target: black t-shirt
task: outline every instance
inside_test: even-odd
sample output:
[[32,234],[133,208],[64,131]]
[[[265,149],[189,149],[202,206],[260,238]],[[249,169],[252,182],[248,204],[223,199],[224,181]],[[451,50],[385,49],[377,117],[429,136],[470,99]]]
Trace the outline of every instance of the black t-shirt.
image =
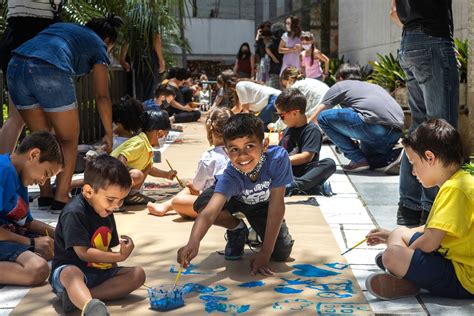
[[112,263],[98,263],[84,262],[78,257],[73,248],[75,246],[93,247],[101,250],[105,252],[110,251],[110,248],[117,246],[119,242],[116,226],[113,214],[105,218],[100,217],[85,199],[81,193],[72,199],[64,208],[59,217],[58,223],[55,232],[55,252],[52,264],[52,270],[62,265],[68,264],[75,265],[85,272],[97,272],[104,269],[108,269],[112,267]]
[[396,0],[396,4],[397,14],[400,20],[404,25],[404,29],[409,30],[420,26],[426,34],[437,37],[451,38],[453,34],[452,0]]
[[270,65],[269,74],[280,74],[282,63],[283,58],[283,54],[279,53],[278,50],[280,42],[280,38],[272,37],[272,41],[267,46],[280,63],[275,63],[271,57],[270,60]]
[[[191,89],[187,87],[182,87],[178,88],[173,86],[171,86],[174,90],[176,95],[175,96],[175,100],[179,103],[184,106],[193,101],[193,97]],[[167,106],[166,110],[170,116],[181,113],[186,113],[186,112],[171,106]]]
[[[315,154],[311,162],[317,162],[319,159],[319,153],[321,149],[321,145],[322,137],[321,133],[319,129],[313,122],[310,122],[301,127],[295,128],[288,128],[286,129],[282,138],[279,143],[288,153],[290,156],[304,152],[316,153]],[[296,176],[297,175],[304,173],[305,165],[299,165],[297,166],[292,166],[293,172]]]

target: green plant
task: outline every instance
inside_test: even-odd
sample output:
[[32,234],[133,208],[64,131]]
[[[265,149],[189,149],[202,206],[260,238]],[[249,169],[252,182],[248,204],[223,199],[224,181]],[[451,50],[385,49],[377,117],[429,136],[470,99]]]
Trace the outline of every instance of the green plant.
[[384,56],[380,54],[377,54],[377,60],[369,63],[373,68],[373,70],[369,77],[368,81],[379,85],[391,92],[396,89],[402,87],[406,87],[406,75],[400,65],[399,61],[391,53]]
[[335,75],[341,64],[347,63],[350,61],[345,61],[345,58],[343,54],[340,58],[331,58],[329,64],[329,75],[326,77],[325,82],[328,86],[332,86],[336,81]]
[[466,83],[467,81],[467,74],[468,52],[468,40],[462,41],[455,37],[454,41],[456,49],[456,55],[459,67],[460,83]]
[[465,163],[467,164],[463,165],[462,169],[463,169],[467,171],[472,175],[474,176],[474,164],[472,163]]

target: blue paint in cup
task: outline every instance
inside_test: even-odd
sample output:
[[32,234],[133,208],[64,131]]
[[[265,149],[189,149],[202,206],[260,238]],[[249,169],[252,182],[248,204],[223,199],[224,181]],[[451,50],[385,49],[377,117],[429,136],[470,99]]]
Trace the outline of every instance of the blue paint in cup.
[[167,311],[176,309],[180,307],[184,306],[184,295],[182,286],[167,285],[163,285],[156,288],[149,288],[148,291],[150,302],[151,309],[159,311]]

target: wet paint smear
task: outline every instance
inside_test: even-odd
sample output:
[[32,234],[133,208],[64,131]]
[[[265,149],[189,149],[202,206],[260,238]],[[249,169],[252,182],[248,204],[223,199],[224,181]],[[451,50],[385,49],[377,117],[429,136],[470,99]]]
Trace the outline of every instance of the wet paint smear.
[[206,294],[223,292],[227,291],[227,288],[221,285],[216,285],[214,288],[195,283],[187,283],[189,284],[185,284],[183,288],[183,292],[187,293],[196,292],[202,294]]
[[283,285],[310,285],[314,284],[315,281],[310,279],[302,279],[300,278],[292,280],[290,279],[280,278],[286,283]]
[[296,289],[289,287],[278,287],[274,288],[274,292],[275,291],[282,294],[297,294],[303,292],[303,290]]
[[316,294],[320,297],[327,298],[345,298],[352,297],[354,293],[351,279],[344,282],[336,283],[320,284],[308,286],[308,288],[320,291]]
[[301,265],[296,265],[292,266],[297,270],[292,271],[292,273],[299,276],[308,277],[323,277],[332,276],[340,274],[339,272],[335,272],[323,269],[321,269],[309,264],[299,264]]
[[349,265],[347,264],[341,263],[337,263],[338,262],[334,263],[330,263],[324,264],[324,265],[333,269],[339,270],[343,270],[349,267]]
[[266,284],[262,281],[251,281],[253,282],[248,282],[238,285],[239,287],[248,288],[260,287],[265,285]]
[[314,304],[313,303],[313,302],[303,299],[288,299],[279,302],[275,302],[272,307],[276,310],[288,310],[293,311],[302,310]]
[[216,311],[218,312],[236,314],[240,314],[246,312],[250,309],[250,305],[239,305],[223,303],[223,302],[227,301],[227,297],[223,296],[211,295],[202,295],[199,297],[205,304],[205,308],[206,312],[211,313]]
[[[187,268],[183,270],[182,275],[190,275],[207,274],[205,273],[193,271],[199,268],[198,267],[198,266],[191,264]],[[179,270],[179,268],[177,269],[176,270],[174,265],[171,265],[170,268],[169,272],[172,273],[177,274]]]

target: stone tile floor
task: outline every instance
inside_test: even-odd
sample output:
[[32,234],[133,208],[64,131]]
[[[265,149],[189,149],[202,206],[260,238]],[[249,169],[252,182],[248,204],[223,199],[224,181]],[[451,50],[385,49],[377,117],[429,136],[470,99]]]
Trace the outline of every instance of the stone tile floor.
[[[320,157],[330,157],[336,160],[339,169],[330,179],[332,188],[336,195],[330,198],[318,196],[317,198],[322,212],[331,228],[340,248],[344,250],[354,245],[365,237],[368,231],[376,226],[391,228],[396,227],[395,219],[398,197],[398,176],[387,176],[382,173],[369,171],[355,174],[345,174],[339,166],[348,162],[343,156],[336,154],[333,147],[324,145]],[[438,298],[423,294],[416,297],[387,302],[377,300],[366,291],[365,280],[370,273],[379,271],[373,259],[378,252],[383,250],[383,246],[375,247],[369,247],[364,244],[345,255],[346,260],[351,264],[353,272],[373,309],[374,313],[386,315],[470,315],[474,314],[474,300],[468,300],[462,301]],[[8,315],[28,291],[26,287],[0,286],[0,316]],[[32,211],[35,218],[55,225],[57,220],[57,214],[39,210],[33,206]]]

